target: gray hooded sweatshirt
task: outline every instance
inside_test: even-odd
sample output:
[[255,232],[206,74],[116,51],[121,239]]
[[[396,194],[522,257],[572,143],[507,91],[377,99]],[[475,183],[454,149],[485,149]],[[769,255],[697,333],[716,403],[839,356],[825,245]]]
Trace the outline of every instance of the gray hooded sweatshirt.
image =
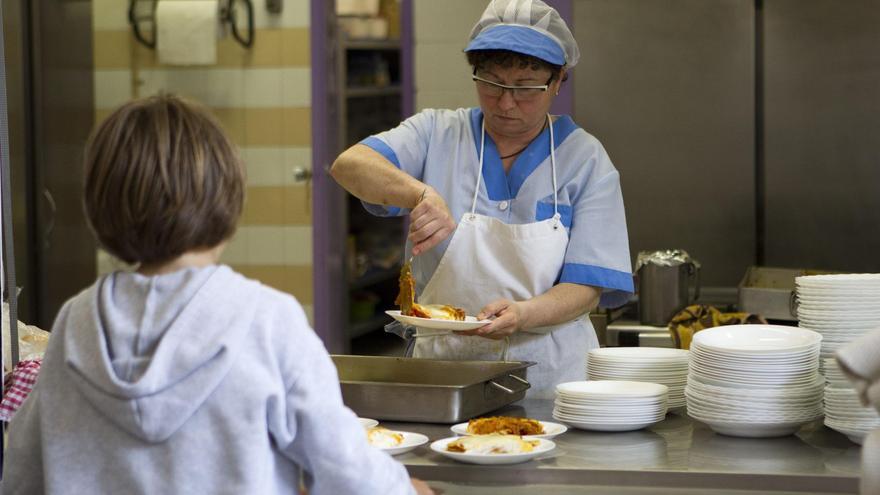
[[245,278],[224,266],[209,266],[150,277],[121,271],[104,277],[65,304],[58,315],[36,386],[11,423],[2,486],[4,495],[37,494],[296,494],[301,470],[310,495],[373,494],[408,494],[414,492],[404,466],[370,445],[354,413],[343,405],[335,368],[319,338],[311,330],[299,304],[292,297]]

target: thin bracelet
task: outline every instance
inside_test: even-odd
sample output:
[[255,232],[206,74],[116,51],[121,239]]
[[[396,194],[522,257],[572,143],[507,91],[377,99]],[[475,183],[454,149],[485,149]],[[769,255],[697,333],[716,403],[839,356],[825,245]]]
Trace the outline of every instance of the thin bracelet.
[[426,195],[427,190],[427,186],[426,188],[424,188],[419,197],[416,203],[413,208],[419,204],[423,201]]

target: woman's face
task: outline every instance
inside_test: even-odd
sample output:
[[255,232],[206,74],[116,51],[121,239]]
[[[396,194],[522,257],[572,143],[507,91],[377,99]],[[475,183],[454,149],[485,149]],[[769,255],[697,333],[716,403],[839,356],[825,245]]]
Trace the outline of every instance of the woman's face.
[[[496,95],[498,88],[492,88],[484,83],[476,81],[477,93],[487,129],[499,137],[516,138],[533,133],[535,129],[543,126],[549,109],[561,83],[561,76],[553,80],[546,91],[519,91],[516,97],[511,90],[504,90],[500,95]],[[547,84],[552,75],[550,70],[544,68],[536,70],[531,68],[503,67],[496,65],[491,65],[476,71],[476,76],[484,80],[508,86],[539,86]]]

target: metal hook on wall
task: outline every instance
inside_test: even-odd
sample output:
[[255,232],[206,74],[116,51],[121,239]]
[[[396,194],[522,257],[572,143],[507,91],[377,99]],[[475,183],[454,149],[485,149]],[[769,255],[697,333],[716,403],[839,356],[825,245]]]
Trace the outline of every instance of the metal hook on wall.
[[[145,0],[152,3],[149,9],[150,15],[137,15],[139,0],[129,0],[128,19],[132,27],[136,40],[151,49],[155,49],[156,45],[156,27],[155,16],[157,5],[157,0]],[[141,27],[141,21],[148,21],[151,28],[151,35],[149,39],[144,37]]]
[[[221,8],[220,17],[221,23],[229,23],[232,35],[242,46],[249,48],[253,45],[255,36],[254,23],[254,9],[252,0],[226,0],[225,6]],[[158,0],[129,0],[128,20],[132,27],[134,35],[137,41],[151,49],[156,49],[156,12]],[[246,13],[246,30],[243,34],[238,27],[238,13],[236,7],[236,1],[243,2]],[[138,10],[143,11],[147,10],[137,8],[141,1],[150,2],[149,15],[138,14]],[[146,38],[141,27],[142,22],[148,22],[150,26],[150,36]]]
[[233,37],[243,46],[249,48],[253,45],[254,39],[254,9],[252,0],[237,0],[244,4],[247,15],[247,30],[244,36],[239,30],[236,6],[236,0],[228,0],[225,9],[221,10],[221,22],[229,22]]

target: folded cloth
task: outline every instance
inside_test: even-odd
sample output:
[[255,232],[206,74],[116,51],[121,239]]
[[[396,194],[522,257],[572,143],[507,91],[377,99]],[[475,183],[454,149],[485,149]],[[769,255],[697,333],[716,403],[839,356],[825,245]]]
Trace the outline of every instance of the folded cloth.
[[880,329],[871,333],[866,334],[843,347],[836,353],[836,358],[841,369],[853,383],[862,403],[867,406],[874,406],[880,413]]
[[4,381],[4,395],[0,404],[0,421],[4,421],[9,422],[30,393],[36,381],[41,365],[42,359],[20,361],[13,370],[13,371],[7,374]]
[[689,350],[694,334],[701,330],[718,326],[740,324],[766,324],[766,320],[758,315],[743,312],[723,313],[716,308],[706,305],[691,305],[676,313],[670,321],[669,329],[676,348]]

